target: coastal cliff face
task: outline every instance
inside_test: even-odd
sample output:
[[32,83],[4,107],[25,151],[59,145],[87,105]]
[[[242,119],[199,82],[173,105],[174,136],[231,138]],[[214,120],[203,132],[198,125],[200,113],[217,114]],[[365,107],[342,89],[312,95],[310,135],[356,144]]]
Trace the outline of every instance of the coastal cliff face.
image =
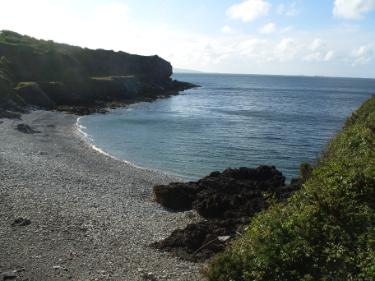
[[123,102],[140,99],[155,98],[161,95],[169,95],[192,86],[190,84],[174,81],[170,78],[172,74],[172,67],[170,63],[157,56],[142,56],[105,50],[94,50],[83,48],[36,39],[9,31],[1,31],[0,36],[0,108],[6,108],[29,105],[50,109],[62,106],[81,106],[98,108],[109,102]]

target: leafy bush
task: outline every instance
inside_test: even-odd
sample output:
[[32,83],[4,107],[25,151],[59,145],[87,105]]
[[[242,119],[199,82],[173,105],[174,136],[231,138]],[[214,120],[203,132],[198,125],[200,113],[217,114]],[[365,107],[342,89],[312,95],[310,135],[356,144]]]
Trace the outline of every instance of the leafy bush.
[[300,175],[302,182],[306,182],[311,175],[313,170],[313,167],[308,163],[302,163],[300,166]]
[[349,118],[344,128],[329,144],[324,157],[312,172],[302,189],[290,198],[286,203],[276,204],[253,219],[248,229],[228,250],[213,261],[207,273],[210,281],[285,280],[375,280],[375,104],[375,96],[369,100]]

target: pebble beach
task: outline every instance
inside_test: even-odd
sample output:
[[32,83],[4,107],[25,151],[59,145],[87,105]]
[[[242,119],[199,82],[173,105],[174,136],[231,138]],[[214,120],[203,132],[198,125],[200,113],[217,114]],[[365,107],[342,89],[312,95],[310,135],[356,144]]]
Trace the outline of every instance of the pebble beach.
[[[92,148],[79,132],[76,124],[77,116],[63,113],[46,111],[34,111],[22,116],[22,120],[12,119],[1,119],[0,124],[0,274],[4,280],[8,277],[20,280],[130,280],[187,280],[191,281],[203,279],[199,272],[200,265],[184,261],[149,247],[151,243],[164,238],[175,229],[185,226],[195,218],[192,212],[178,213],[168,212],[152,201],[152,187],[157,184],[166,184],[177,179],[158,172],[137,168],[125,162],[114,159]],[[16,129],[18,124],[27,124],[37,133],[27,134]]]

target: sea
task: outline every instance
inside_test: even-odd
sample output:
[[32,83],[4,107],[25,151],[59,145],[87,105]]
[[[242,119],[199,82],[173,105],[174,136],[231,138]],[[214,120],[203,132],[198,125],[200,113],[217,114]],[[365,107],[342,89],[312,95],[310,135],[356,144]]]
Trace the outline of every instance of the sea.
[[174,74],[173,79],[194,83],[201,87],[184,91],[179,95],[150,102],[137,103],[124,108],[115,109],[106,114],[95,114],[80,118],[78,124],[82,133],[92,145],[101,151],[116,158],[147,169],[156,170],[187,180],[196,180],[214,171],[221,171],[226,168],[253,167],[260,165],[274,165],[288,179],[298,176],[300,163],[315,163],[329,141],[343,126],[347,117],[365,101],[375,93],[375,79],[335,78],[317,77],[248,75],[210,74]]

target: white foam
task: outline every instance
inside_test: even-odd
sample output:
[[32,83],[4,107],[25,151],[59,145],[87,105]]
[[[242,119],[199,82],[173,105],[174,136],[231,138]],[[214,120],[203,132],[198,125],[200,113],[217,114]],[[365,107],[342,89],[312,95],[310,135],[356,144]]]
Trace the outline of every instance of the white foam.
[[79,136],[93,149],[99,153],[111,158],[117,161],[119,161],[127,164],[138,169],[154,172],[165,175],[169,175],[159,170],[148,169],[140,166],[138,166],[133,163],[116,157],[107,152],[93,144],[93,139],[89,134],[84,131],[84,130],[88,129],[86,127],[80,124],[80,120],[84,117],[78,117],[76,123],[76,128]]

